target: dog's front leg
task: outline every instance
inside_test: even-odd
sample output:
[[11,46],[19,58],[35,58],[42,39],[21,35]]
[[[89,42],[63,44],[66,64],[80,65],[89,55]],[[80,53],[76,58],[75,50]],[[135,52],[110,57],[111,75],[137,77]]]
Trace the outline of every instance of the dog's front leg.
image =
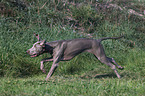
[[41,62],[40,69],[41,69],[43,73],[47,73],[46,72],[44,68],[44,63],[49,61],[53,61],[53,58],[51,56],[50,58],[46,58],[41,60]]
[[46,81],[50,78],[58,66],[58,64],[61,59],[61,55],[63,54],[58,52],[62,52],[60,51],[57,52],[59,53],[55,56],[54,55],[53,62],[53,63],[49,72],[46,78]]
[[45,80],[47,81],[52,75],[58,66],[58,65],[59,64],[54,61],[48,74]]
[[40,69],[41,69],[43,73],[47,73],[46,72],[44,68],[44,63],[43,65],[44,61],[41,61]]
[[66,43],[64,41],[63,43],[57,46],[54,50],[54,54],[52,55],[54,55],[53,59],[53,63],[49,72],[46,78],[46,82],[49,78],[49,76],[50,78],[58,66],[59,61],[61,60],[62,56],[64,53],[64,51],[66,47]]

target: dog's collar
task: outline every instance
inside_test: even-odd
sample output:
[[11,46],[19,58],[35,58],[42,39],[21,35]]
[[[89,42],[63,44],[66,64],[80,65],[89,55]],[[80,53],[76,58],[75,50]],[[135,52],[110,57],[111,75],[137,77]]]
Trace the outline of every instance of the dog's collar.
[[47,46],[49,45],[46,44],[42,47],[43,49],[44,54],[45,52],[52,53],[52,49]]

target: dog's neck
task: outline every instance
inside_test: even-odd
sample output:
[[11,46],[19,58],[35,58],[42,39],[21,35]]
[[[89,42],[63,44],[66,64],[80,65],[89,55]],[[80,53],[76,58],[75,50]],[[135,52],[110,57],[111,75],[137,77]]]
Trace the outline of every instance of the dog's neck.
[[47,44],[45,44],[45,46],[43,48],[43,52],[45,53],[49,52],[48,53],[52,54],[53,52],[53,47],[52,47]]

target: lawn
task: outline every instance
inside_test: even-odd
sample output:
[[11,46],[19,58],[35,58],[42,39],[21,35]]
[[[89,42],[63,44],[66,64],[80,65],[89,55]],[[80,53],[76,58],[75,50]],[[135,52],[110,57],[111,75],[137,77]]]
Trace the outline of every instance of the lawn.
[[[25,0],[25,3],[21,0],[2,0],[0,3],[1,8],[0,21],[0,90],[0,96],[31,96],[35,95],[42,96],[107,96],[144,96],[145,92],[145,38],[144,5],[145,2],[141,0],[131,0],[127,1],[121,0],[110,1],[102,0],[89,0],[85,1],[81,0],[80,1],[74,0],[49,0],[49,2],[46,0]],[[95,57],[89,53],[83,53],[77,56],[71,60],[66,62],[60,62],[59,66],[52,77],[46,82],[45,79],[47,74],[43,74],[40,69],[40,63],[41,59],[45,58],[50,56],[50,54],[45,54],[38,56],[40,57],[31,58],[26,52],[37,40],[33,33],[38,33],[42,40],[46,40],[48,42],[58,40],[65,40],[79,38],[89,38],[98,39],[104,37],[117,37],[123,35],[125,37],[117,40],[106,40],[101,43],[104,47],[106,55],[115,59],[118,64],[124,67],[124,70],[117,69],[122,78],[118,79],[113,71],[107,65],[103,64]],[[46,62],[44,67],[48,73],[51,66],[53,62]],[[140,15],[132,13],[128,13],[130,8]],[[120,7],[109,7],[115,4],[116,4]]]

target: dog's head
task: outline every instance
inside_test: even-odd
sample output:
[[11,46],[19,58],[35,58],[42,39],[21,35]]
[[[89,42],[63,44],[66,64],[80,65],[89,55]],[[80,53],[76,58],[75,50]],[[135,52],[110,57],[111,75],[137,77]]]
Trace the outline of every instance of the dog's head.
[[45,40],[43,40],[41,41],[39,37],[39,35],[34,34],[38,40],[37,42],[33,44],[32,48],[28,49],[27,52],[31,57],[35,57],[40,55],[40,54],[44,53],[45,49]]

